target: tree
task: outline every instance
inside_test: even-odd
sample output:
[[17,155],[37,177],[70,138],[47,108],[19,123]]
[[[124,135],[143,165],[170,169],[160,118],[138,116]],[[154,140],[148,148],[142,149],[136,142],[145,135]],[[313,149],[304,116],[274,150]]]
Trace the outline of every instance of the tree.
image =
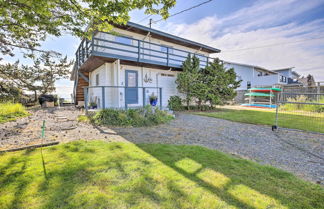
[[202,79],[203,77],[203,82],[208,88],[208,90],[205,98],[205,102],[209,102],[211,106],[214,105],[221,105],[228,101],[232,99],[237,95],[235,89],[239,87],[241,82],[236,80],[236,74],[234,68],[226,69],[224,66],[223,62],[218,59],[214,59],[214,61],[209,63],[209,65],[204,68],[202,72],[203,74]]
[[25,98],[25,97],[22,90],[16,87],[11,83],[5,82],[0,80],[0,102],[4,102],[8,101],[15,102],[21,102],[22,99]]
[[176,82],[179,92],[184,94],[187,106],[187,109],[189,109],[189,105],[192,100],[196,101],[200,110],[202,109],[202,105],[208,103],[212,106],[218,104],[223,104],[227,101],[232,99],[235,97],[236,93],[235,89],[239,87],[241,82],[236,80],[236,74],[233,68],[227,70],[219,59],[214,59],[214,61],[209,63],[210,64],[201,70],[199,60],[196,56],[192,57],[188,56],[188,57],[184,62],[182,66],[182,72],[178,74]]
[[315,80],[313,76],[310,74],[308,74],[307,78],[306,76],[307,82],[307,86],[310,87],[316,86]]
[[3,55],[9,55],[14,56],[13,51],[14,47],[36,51],[45,52],[37,49],[48,35],[56,36],[60,36],[65,33],[70,33],[81,38],[88,37],[95,31],[99,30],[106,32],[110,31],[114,24],[124,24],[130,19],[129,12],[135,9],[145,9],[145,14],[158,14],[165,18],[169,15],[168,10],[175,5],[175,0],[108,0],[30,0],[0,0],[0,50]]
[[182,72],[178,74],[176,81],[178,91],[184,94],[187,108],[189,111],[190,102],[195,94],[196,85],[195,87],[195,85],[198,80],[199,75],[200,65],[199,58],[195,57],[196,56],[191,57],[189,54],[187,58],[183,63],[182,66]]
[[33,91],[36,102],[38,93],[44,94],[49,93],[55,91],[55,81],[61,78],[67,78],[70,73],[70,68],[73,62],[68,62],[66,57],[57,61],[52,59],[49,53],[45,53],[39,58],[35,60],[33,66],[21,65],[17,62],[13,64],[0,65],[0,76],[1,80],[12,84],[13,87],[21,89],[27,91]]

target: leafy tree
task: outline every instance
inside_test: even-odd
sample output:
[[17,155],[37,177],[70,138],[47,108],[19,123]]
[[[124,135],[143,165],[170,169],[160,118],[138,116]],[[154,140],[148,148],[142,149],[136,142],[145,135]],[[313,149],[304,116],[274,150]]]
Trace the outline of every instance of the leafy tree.
[[239,87],[241,82],[236,80],[236,74],[234,68],[226,69],[224,66],[223,62],[218,59],[214,59],[214,61],[209,63],[209,65],[205,67],[202,72],[203,74],[202,78],[204,83],[208,89],[205,99],[205,102],[209,102],[211,106],[219,104],[220,105],[224,104],[227,101],[233,99],[236,95],[235,89]]
[[188,56],[188,58],[184,62],[182,66],[182,72],[178,74],[176,82],[179,92],[184,94],[187,106],[187,109],[189,109],[189,105],[192,100],[196,101],[200,110],[202,110],[202,105],[208,103],[212,106],[216,104],[223,104],[227,101],[232,99],[235,97],[236,93],[235,89],[239,87],[241,81],[236,81],[236,74],[233,68],[227,70],[219,59],[216,59],[203,69],[200,69],[200,65],[199,60],[196,56],[192,57]]
[[70,73],[70,69],[69,69],[73,62],[68,62],[66,57],[57,61],[52,59],[49,53],[45,53],[39,58],[35,60],[33,66],[21,65],[17,62],[13,64],[0,65],[0,76],[1,80],[12,84],[13,87],[22,89],[22,90],[34,92],[35,100],[36,102],[38,93],[44,94],[52,92],[55,90],[55,81],[61,78],[67,78]]
[[182,67],[182,72],[178,74],[176,81],[178,91],[184,94],[187,108],[188,110],[190,107],[190,102],[196,93],[195,91],[196,89],[195,84],[200,80],[198,80],[200,68],[200,65],[199,58],[195,57],[196,56],[191,57],[190,54],[189,54],[186,60],[183,62]]
[[307,86],[310,87],[316,86],[315,80],[313,76],[314,75],[308,74],[308,76],[306,78],[307,82]]
[[43,51],[38,48],[48,35],[56,36],[60,36],[65,33],[70,33],[75,36],[82,37],[88,37],[96,30],[107,32],[111,30],[113,24],[124,24],[130,19],[129,12],[135,9],[145,9],[145,14],[158,14],[165,18],[169,17],[168,10],[175,5],[175,0],[109,0],[0,0],[0,50],[3,55],[14,55],[13,51],[14,47],[36,51]]

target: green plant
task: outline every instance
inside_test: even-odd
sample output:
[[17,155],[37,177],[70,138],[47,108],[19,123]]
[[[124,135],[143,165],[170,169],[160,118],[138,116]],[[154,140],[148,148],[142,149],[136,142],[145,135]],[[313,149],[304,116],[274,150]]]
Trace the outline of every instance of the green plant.
[[0,103],[0,123],[6,122],[9,121],[14,120],[17,118],[29,115],[29,113],[27,112],[25,107],[21,104],[17,103],[12,103],[9,102],[5,103]]
[[149,96],[150,103],[151,102],[155,100],[157,100],[157,96],[156,96],[153,94]]
[[118,110],[116,109],[103,109],[96,113],[93,117],[93,122],[99,125],[118,126],[132,126],[136,127],[156,125],[170,121],[173,117],[166,112],[156,108],[152,108],[149,104],[143,108],[139,109]]
[[178,96],[171,96],[168,101],[168,108],[169,108],[174,111],[180,111],[184,109],[183,107],[181,98]]

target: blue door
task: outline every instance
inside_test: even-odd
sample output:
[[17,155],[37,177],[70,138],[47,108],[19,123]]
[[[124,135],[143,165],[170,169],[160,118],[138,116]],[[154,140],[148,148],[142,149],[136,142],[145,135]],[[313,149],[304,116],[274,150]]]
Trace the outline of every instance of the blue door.
[[125,79],[126,77],[125,84],[126,88],[125,89],[125,100],[126,104],[138,104],[138,72],[133,70],[126,70],[125,73]]

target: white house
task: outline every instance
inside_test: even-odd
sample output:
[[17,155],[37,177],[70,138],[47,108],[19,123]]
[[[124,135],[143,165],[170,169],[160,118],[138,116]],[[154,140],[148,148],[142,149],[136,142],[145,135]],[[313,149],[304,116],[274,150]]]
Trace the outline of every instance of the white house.
[[76,63],[70,79],[75,81],[74,90],[74,98],[76,104],[85,104],[86,108],[91,103],[95,103],[98,108],[124,108],[144,106],[149,103],[149,97],[153,95],[158,97],[158,105],[162,108],[167,106],[170,96],[174,95],[178,95],[175,82],[177,74],[181,69],[182,63],[189,54],[198,56],[202,67],[206,66],[210,60],[210,54],[221,52],[220,50],[203,44],[192,41],[144,26],[129,22],[127,25],[116,25],[114,29],[114,33],[109,33],[99,32],[95,33],[91,40],[83,40],[80,45],[76,53]]
[[289,81],[293,80],[296,73],[291,73],[291,68],[282,69],[278,70],[269,70],[259,66],[230,62],[224,61],[224,64],[226,68],[234,68],[235,71],[237,75],[237,79],[242,80],[241,85],[237,90],[246,90],[253,87],[257,87],[272,86],[278,84],[285,85],[289,83]]

